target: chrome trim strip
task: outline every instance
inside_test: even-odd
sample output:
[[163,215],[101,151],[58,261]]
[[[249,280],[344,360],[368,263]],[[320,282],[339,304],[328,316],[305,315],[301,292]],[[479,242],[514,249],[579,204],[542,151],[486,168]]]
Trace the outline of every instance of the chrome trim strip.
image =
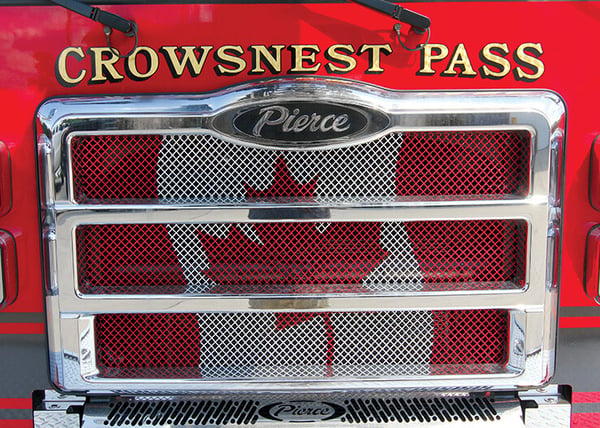
[[81,366],[81,373],[84,378],[96,375],[99,373],[96,363],[95,338],[94,317],[82,316],[78,318],[79,342],[79,358]]
[[522,293],[516,292],[497,293],[491,292],[478,294],[466,292],[430,292],[426,294],[364,295],[328,295],[324,297],[302,296],[290,298],[289,296],[257,297],[204,296],[176,297],[136,297],[117,295],[99,295],[83,299],[75,297],[61,300],[61,313],[66,315],[104,313],[123,313],[188,312],[233,311],[265,311],[269,312],[306,311],[338,311],[349,310],[364,311],[406,309],[418,310],[467,309],[518,309],[525,305],[534,310],[541,310],[544,306],[532,304],[544,293],[528,290]]

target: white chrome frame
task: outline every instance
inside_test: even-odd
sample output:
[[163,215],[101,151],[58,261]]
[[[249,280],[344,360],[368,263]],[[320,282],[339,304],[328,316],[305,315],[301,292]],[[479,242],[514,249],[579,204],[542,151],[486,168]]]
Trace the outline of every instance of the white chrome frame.
[[[557,279],[554,274],[559,255],[560,204],[558,195],[559,159],[563,142],[565,110],[561,97],[547,91],[460,92],[399,92],[345,80],[313,78],[290,78],[244,84],[210,94],[52,99],[40,106],[37,117],[43,133],[38,136],[42,195],[51,371],[55,384],[64,390],[106,392],[125,391],[148,392],[215,390],[307,390],[383,388],[410,388],[513,389],[543,385],[553,375],[557,311]],[[305,203],[293,206],[328,208],[330,216],[326,221],[383,221],[493,219],[525,219],[528,224],[527,266],[526,287],[521,290],[508,290],[351,295],[345,294],[282,296],[120,295],[83,295],[78,292],[75,256],[75,228],[83,224],[234,222],[250,222],[249,210],[259,205],[247,204],[240,205],[78,204],[74,201],[70,155],[70,140],[75,134],[208,133],[231,143],[273,149],[272,145],[262,146],[223,124],[235,111],[267,103],[297,101],[345,103],[380,111],[389,117],[389,125],[352,139],[330,140],[327,145],[333,147],[361,144],[391,132],[402,131],[516,129],[531,132],[531,148],[529,193],[523,197],[498,200],[417,201],[354,205],[350,204],[321,205]],[[94,315],[102,313],[164,312],[397,310],[401,310],[504,309],[510,312],[510,357],[506,372],[495,375],[445,376],[384,379],[328,379],[268,382],[262,381],[227,381],[132,379],[99,378],[95,360],[93,326]],[[293,146],[288,150],[312,150],[316,148]],[[260,204],[260,209],[275,209],[281,206]]]

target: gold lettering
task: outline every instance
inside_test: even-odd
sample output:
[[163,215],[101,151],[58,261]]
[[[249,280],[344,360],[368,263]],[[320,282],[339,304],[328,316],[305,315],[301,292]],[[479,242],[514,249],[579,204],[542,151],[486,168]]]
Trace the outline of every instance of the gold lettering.
[[417,75],[434,75],[435,73],[432,67],[432,62],[438,62],[446,58],[449,54],[449,50],[447,46],[442,44],[426,44],[421,51],[420,64],[420,69],[417,73]]
[[87,71],[83,69],[78,72],[77,76],[73,77],[70,76],[67,70],[67,60],[70,55],[78,61],[82,61],[85,57],[85,53],[81,47],[68,47],[61,52],[58,57],[55,64],[55,72],[57,79],[62,86],[69,87],[73,87],[80,83],[85,78]]
[[[158,50],[162,53],[166,60],[171,73],[174,78],[180,78],[183,74],[184,70],[187,69],[192,77],[200,76],[209,53],[213,48],[213,46],[201,46],[197,47],[193,46],[184,46],[180,47],[174,46],[163,46]],[[200,55],[195,55],[197,51]]]
[[[479,69],[482,77],[496,80],[503,78],[509,74],[511,66],[510,62],[503,57],[509,54],[509,50],[506,43],[489,43],[484,47],[480,53],[480,60],[485,64]],[[490,66],[498,69],[498,71],[489,68]]]
[[440,74],[443,76],[453,76],[458,73],[454,70],[455,67],[459,67],[461,71],[458,75],[460,77],[474,77],[478,75],[473,68],[465,48],[464,44],[460,43],[454,50],[449,63],[445,71]]
[[[287,48],[292,52],[292,61],[293,67],[287,72],[292,73],[313,73],[319,70],[321,64],[316,62],[316,53],[320,53],[320,49],[318,45],[291,45]],[[306,61],[310,62],[305,66],[304,62]],[[308,50],[308,54],[304,52]]]
[[[342,74],[350,72],[356,68],[357,62],[355,58],[349,55],[355,53],[354,47],[349,44],[336,44],[329,47],[325,53],[325,57],[331,62],[325,65],[326,70],[330,73]],[[333,63],[343,64],[345,67],[339,66]]]
[[285,45],[272,45],[268,48],[262,45],[252,45],[248,48],[253,51],[253,67],[249,74],[260,74],[265,73],[266,70],[260,65],[264,64],[274,75],[282,71],[281,58],[281,53]]
[[245,60],[239,56],[234,55],[230,52],[236,52],[241,56],[244,52],[242,47],[238,45],[226,45],[219,48],[215,53],[215,60],[225,64],[229,67],[219,64],[214,68],[218,75],[235,75],[241,73],[245,68],[247,64]]
[[[544,74],[545,68],[544,63],[538,59],[544,52],[540,43],[522,43],[517,49],[514,54],[515,61],[519,66],[514,71],[515,80],[527,81],[531,82],[537,80]],[[532,72],[530,73],[525,72],[524,69]]]
[[91,84],[98,84],[106,82],[107,80],[114,83],[122,80],[125,78],[116,70],[115,65],[119,59],[118,55],[109,48],[107,47],[92,47],[88,49],[88,54],[91,55],[92,67],[92,77],[88,83]]
[[367,51],[369,55],[369,67],[364,73],[371,73],[376,74],[384,72],[384,69],[380,67],[381,61],[380,62],[381,53],[388,55],[392,53],[392,49],[389,44],[381,45],[374,45],[364,44],[359,48],[358,55],[362,54]]
[[[126,73],[131,80],[141,81],[145,80],[153,76],[157,71],[159,67],[159,58],[157,53],[152,48],[145,46],[140,46],[127,58],[126,67],[125,69]],[[137,66],[137,58],[140,54],[146,59],[147,69],[145,73],[140,72]]]

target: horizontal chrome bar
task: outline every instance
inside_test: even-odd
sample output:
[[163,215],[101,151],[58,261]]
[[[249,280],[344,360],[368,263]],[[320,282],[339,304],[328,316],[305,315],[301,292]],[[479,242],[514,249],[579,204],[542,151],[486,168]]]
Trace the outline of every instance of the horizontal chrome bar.
[[402,206],[356,207],[341,208],[318,205],[311,206],[327,210],[327,218],[320,216],[314,219],[277,218],[278,211],[282,206],[255,205],[256,209],[274,212],[273,218],[262,220],[252,220],[252,208],[240,207],[222,207],[174,208],[146,207],[116,208],[109,210],[85,209],[71,209],[58,212],[56,218],[56,227],[63,239],[65,230],[81,224],[177,223],[197,223],[283,221],[418,221],[441,220],[525,219],[546,222],[549,215],[549,207],[542,202],[527,204],[465,204],[457,206],[440,205],[426,206],[417,203]]
[[325,297],[302,296],[290,298],[289,296],[247,297],[214,296],[146,295],[140,297],[128,295],[96,295],[80,298],[73,295],[60,297],[61,314],[134,313],[185,312],[239,311],[273,311],[277,312],[296,311],[362,311],[408,309],[430,310],[443,309],[519,309],[525,307],[529,310],[543,310],[543,304],[535,304],[544,292],[531,288],[525,291],[472,292],[431,292],[426,294],[396,295],[329,295]]
[[[434,210],[449,210],[476,211],[467,213],[474,219],[478,215],[485,215],[485,211],[481,214],[477,214],[477,210],[496,210],[496,216],[503,218],[497,209],[527,209],[527,207],[543,206],[548,204],[548,196],[533,196],[522,199],[509,199],[462,201],[426,201],[428,200],[349,203],[330,203],[326,204],[312,203],[246,203],[226,205],[210,204],[196,204],[192,205],[176,204],[111,204],[75,205],[62,202],[54,204],[51,208],[57,213],[79,213],[83,215],[93,213],[105,216],[119,216],[129,213],[135,214],[141,220],[145,220],[151,211],[155,215],[164,215],[168,213],[175,216],[196,215],[206,215],[213,211],[216,215],[239,218],[240,212],[245,214],[245,220],[250,219],[250,210],[258,209],[275,211],[283,208],[319,208],[342,215],[342,211],[350,210],[360,220],[368,220],[376,216],[389,214],[391,210],[416,210],[421,209],[427,212]],[[375,217],[376,221],[386,219]]]

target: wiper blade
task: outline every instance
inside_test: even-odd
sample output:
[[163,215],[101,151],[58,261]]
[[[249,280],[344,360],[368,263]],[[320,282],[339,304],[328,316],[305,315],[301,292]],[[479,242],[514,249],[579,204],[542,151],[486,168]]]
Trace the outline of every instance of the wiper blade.
[[388,15],[401,22],[406,23],[412,26],[414,31],[418,33],[425,33],[431,24],[431,20],[428,17],[385,0],[351,0],[362,5],[373,9]]
[[96,7],[93,7],[79,1],[73,0],[50,0],[50,1],[76,13],[91,19],[111,28],[122,32],[129,37],[135,36],[136,28],[135,23],[120,16],[110,12],[105,11]]

